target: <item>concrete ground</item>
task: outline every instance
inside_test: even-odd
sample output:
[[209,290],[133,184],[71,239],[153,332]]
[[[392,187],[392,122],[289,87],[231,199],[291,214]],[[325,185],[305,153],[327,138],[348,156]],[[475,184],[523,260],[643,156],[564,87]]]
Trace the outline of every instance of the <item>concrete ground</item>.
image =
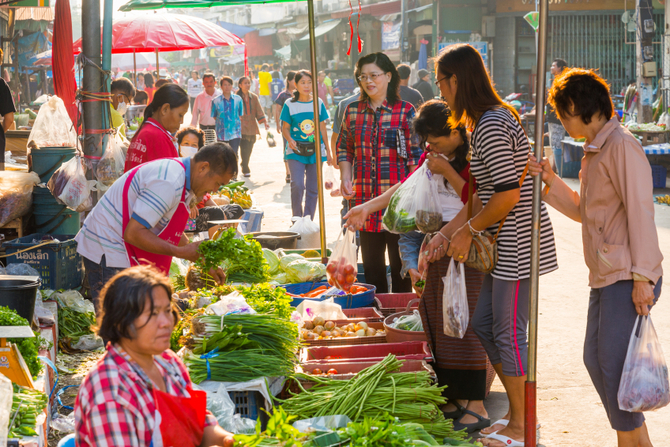
[[[616,446],[616,435],[609,425],[604,409],[582,362],[583,341],[585,330],[589,289],[587,285],[588,271],[583,258],[580,226],[549,207],[556,238],[560,270],[541,277],[540,286],[538,365],[538,420],[542,424],[540,444],[548,447],[559,446]],[[291,226],[290,187],[286,182],[281,147],[269,148],[264,139],[256,143],[251,161],[252,176],[247,181],[258,204],[265,212],[263,231],[285,231]],[[670,437],[670,406],[646,415],[650,435],[656,446],[665,445]],[[662,295],[652,314],[660,341],[670,356],[670,307]],[[341,208],[341,199],[332,198],[326,193],[325,211],[328,246],[332,248],[340,227],[339,212]],[[670,253],[670,206],[655,205],[657,227],[661,248],[664,253]],[[490,396],[485,402],[492,420],[502,417],[508,408],[502,384],[496,379]],[[663,267],[670,272],[670,259],[666,259]],[[577,180],[569,180],[572,187],[578,188]]]

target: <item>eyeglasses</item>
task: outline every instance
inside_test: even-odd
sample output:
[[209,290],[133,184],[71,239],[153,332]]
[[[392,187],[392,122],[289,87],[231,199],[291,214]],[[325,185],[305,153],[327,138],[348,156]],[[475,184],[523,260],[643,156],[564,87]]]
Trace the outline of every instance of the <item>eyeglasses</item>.
[[361,82],[366,82],[370,80],[374,82],[379,77],[385,75],[385,73],[372,73],[369,75],[359,75],[357,79]]
[[452,76],[450,75],[448,76],[444,76],[446,77],[441,78],[435,82],[435,85],[438,86],[439,86],[439,85],[442,81],[450,78]]

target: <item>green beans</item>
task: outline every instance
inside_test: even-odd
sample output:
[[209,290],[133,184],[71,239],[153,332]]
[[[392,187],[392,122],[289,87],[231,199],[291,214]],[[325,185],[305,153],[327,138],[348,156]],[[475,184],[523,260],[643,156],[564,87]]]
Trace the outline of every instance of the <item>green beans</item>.
[[81,336],[87,335],[93,333],[91,327],[96,324],[95,314],[91,313],[83,313],[67,307],[59,307],[58,311],[59,331],[60,338],[69,338],[72,344],[75,344]]

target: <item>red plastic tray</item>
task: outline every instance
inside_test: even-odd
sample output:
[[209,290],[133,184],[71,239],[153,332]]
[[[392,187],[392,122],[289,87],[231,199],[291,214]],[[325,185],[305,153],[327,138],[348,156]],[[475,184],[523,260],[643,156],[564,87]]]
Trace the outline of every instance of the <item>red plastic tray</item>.
[[[416,293],[392,293],[388,294],[375,294],[375,301],[377,306],[383,315],[385,317],[394,313],[405,311],[409,302],[413,299],[419,298]],[[414,308],[418,308],[418,302],[411,307]]]
[[[335,346],[354,345],[373,344],[386,343],[386,334],[382,335],[369,336],[363,337],[364,336],[351,337],[342,337],[318,340],[301,340],[304,345],[311,346]],[[368,324],[369,327],[379,330],[384,330],[383,322],[373,322]]]
[[[337,370],[338,374],[327,375],[330,378],[341,380],[348,380],[355,376],[355,374],[365,369],[378,363],[378,361],[371,361],[367,362],[346,362],[332,363],[328,362],[316,363],[311,363],[297,366],[295,371],[303,373],[310,374],[316,368],[321,369],[324,373],[333,368]],[[426,362],[422,360],[406,360],[400,369],[394,372],[415,372],[424,371],[429,372],[432,377],[436,376],[432,367]],[[300,380],[303,382],[311,383],[312,382]]]
[[347,319],[329,320],[332,321],[338,326],[365,321],[366,323],[381,322],[383,321],[384,317],[377,308],[371,307],[362,308],[342,309],[342,312],[346,315]]
[[363,362],[368,361],[378,361],[382,360],[389,354],[393,354],[399,359],[433,361],[433,356],[427,342],[417,341],[410,342],[360,345],[336,346],[318,346],[305,348],[301,349],[300,356],[300,363],[306,364],[327,362],[331,363],[347,361]]

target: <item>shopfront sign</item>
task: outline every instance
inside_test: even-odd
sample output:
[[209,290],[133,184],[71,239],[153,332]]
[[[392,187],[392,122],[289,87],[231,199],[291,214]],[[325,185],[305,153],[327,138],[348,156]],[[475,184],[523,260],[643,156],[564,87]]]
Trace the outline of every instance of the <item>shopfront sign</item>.
[[[477,42],[460,42],[463,43],[468,44],[474,47],[480,54],[487,69],[489,69],[489,63],[488,42],[479,41]],[[438,54],[444,49],[452,45],[458,44],[460,43],[454,42],[452,43],[439,43],[438,48]]]
[[400,48],[400,26],[401,22],[396,23],[390,22],[383,22],[382,27],[382,51]]

